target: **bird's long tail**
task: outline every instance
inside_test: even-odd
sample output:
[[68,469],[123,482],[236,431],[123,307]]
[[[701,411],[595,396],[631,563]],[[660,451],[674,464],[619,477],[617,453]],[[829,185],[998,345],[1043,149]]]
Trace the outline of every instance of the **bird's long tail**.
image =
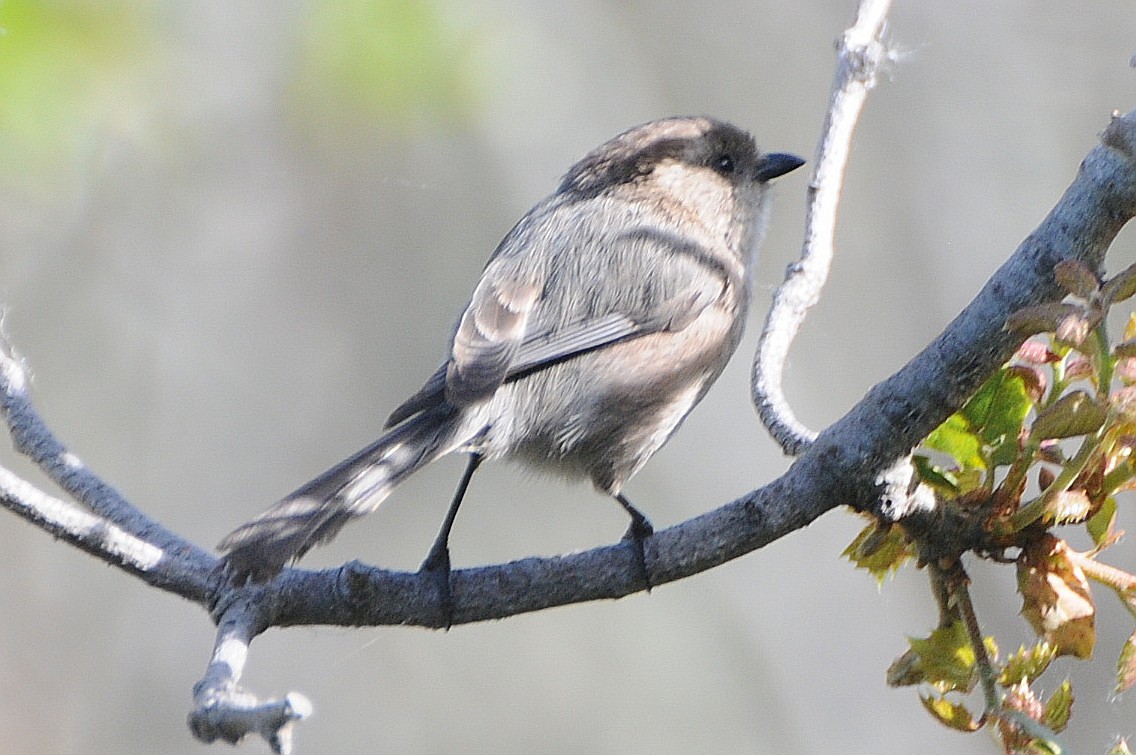
[[397,485],[418,469],[454,449],[453,409],[439,407],[414,416],[391,430],[370,445],[280,500],[261,514],[226,536],[217,547],[227,552],[226,562],[237,579],[249,577],[259,581],[271,578],[290,560],[299,558],[313,546],[330,541],[348,521],[374,511]]

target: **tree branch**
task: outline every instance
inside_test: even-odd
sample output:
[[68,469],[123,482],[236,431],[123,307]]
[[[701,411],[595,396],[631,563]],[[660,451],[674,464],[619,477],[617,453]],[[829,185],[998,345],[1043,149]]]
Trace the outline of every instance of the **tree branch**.
[[[1064,298],[1052,272],[1057,262],[1072,258],[1099,269],[1109,245],[1126,221],[1136,214],[1136,113],[1114,118],[1098,146],[1091,151],[1060,202],[939,337],[893,376],[876,386],[843,418],[827,429],[781,478],[726,505],[657,533],[646,544],[653,581],[660,584],[694,575],[763,546],[810,523],[831,508],[844,504],[894,520],[909,513],[906,522],[932,542],[953,543],[980,535],[956,521],[942,522],[936,510],[901,511],[897,507],[906,502],[879,498],[899,460],[972,395],[984,380],[1013,355],[1022,338],[1002,328],[1009,315],[1025,306]],[[570,603],[623,597],[639,590],[632,549],[622,543],[564,556],[524,559],[506,564],[459,570],[453,573],[454,624],[483,621]],[[338,569],[319,571],[288,570],[273,584],[281,596],[269,621],[275,625],[326,623],[349,625],[411,624],[436,627],[442,625],[438,601],[430,578],[352,563]]]
[[[823,432],[783,477],[733,502],[656,534],[647,543],[646,553],[656,584],[687,577],[749,552],[806,525],[840,503],[893,519],[907,513],[905,523],[929,542],[955,542],[972,534],[934,509],[908,512],[881,491],[904,488],[905,473],[896,462],[962,403],[1018,347],[1020,339],[1002,328],[1007,316],[1025,306],[1063,298],[1052,271],[1058,261],[1072,258],[1098,270],[1116,233],[1136,212],[1136,111],[1113,119],[1059,203],[945,331],[895,375],[872,389],[845,417]],[[353,563],[324,572],[288,569],[267,586],[228,585],[217,572],[218,559],[133,509],[114,489],[99,480],[55,439],[27,400],[27,382],[20,362],[7,347],[0,349],[0,406],[16,445],[95,514],[89,516],[6,475],[0,477],[3,504],[44,529],[155,585],[209,607],[220,627],[212,661],[198,689],[191,722],[197,735],[234,741],[248,731],[264,731],[280,752],[288,747],[284,727],[306,711],[297,697],[261,705],[237,686],[251,639],[268,627],[304,624],[441,626],[442,617],[433,579]],[[640,589],[631,548],[622,543],[574,554],[457,571],[453,574],[454,619],[456,624],[504,617],[557,605],[622,597]]]
[[216,557],[157,523],[128,502],[118,491],[100,479],[57,439],[32,405],[28,392],[27,371],[0,330],[0,409],[16,450],[24,454],[75,499],[88,507],[88,511],[43,492],[0,466],[0,505],[55,536],[158,587],[204,604],[221,580]]
[[199,741],[210,743],[219,739],[234,745],[249,733],[256,732],[266,740],[274,752],[286,755],[291,749],[293,724],[311,714],[312,707],[307,698],[294,691],[282,698],[262,702],[239,686],[252,639],[264,629],[256,590],[249,590],[225,607],[219,626],[212,656],[204,676],[194,687],[194,708],[188,716],[189,729]]

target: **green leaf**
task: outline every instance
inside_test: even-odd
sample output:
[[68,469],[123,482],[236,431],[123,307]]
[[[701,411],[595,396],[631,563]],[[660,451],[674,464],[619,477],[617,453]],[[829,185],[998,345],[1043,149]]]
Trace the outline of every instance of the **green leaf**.
[[989,447],[990,462],[995,466],[1011,464],[1018,454],[1018,438],[1025,419],[1033,405],[1022,372],[1022,368],[1007,367],[994,374],[960,411],[967,420],[971,429],[978,434],[984,446]]
[[1100,288],[1100,283],[1095,272],[1083,263],[1077,260],[1063,260],[1056,265],[1054,270],[1056,282],[1070,294],[1083,299],[1089,299]]
[[971,427],[982,432],[984,439],[996,438],[1020,425],[1020,418],[1016,423],[1012,416],[1006,417],[1006,406],[1013,406],[1018,400],[1024,400],[1024,387],[1020,377],[1003,368],[992,376],[961,409],[959,413],[966,419]]
[[1047,739],[1034,739],[1030,745],[1032,750],[1040,755],[1068,755],[1059,742]]
[[1107,281],[1101,288],[1102,297],[1110,304],[1125,300],[1136,294],[1136,265],[1131,265]]
[[1117,663],[1117,681],[1115,692],[1119,694],[1131,688],[1136,681],[1136,632],[1127,639],[1123,647]]
[[1040,396],[1041,386],[1035,374],[1030,368],[1022,366],[1005,367],[993,375],[959,411],[949,417],[924,440],[922,447],[950,455],[959,465],[959,473],[954,480],[929,473],[923,479],[933,485],[946,483],[960,494],[969,492],[959,478],[966,473],[987,471],[988,465],[1001,466],[1012,464],[1020,453],[1019,440],[1024,421],[1034,404],[1030,391]]
[[1029,682],[1039,677],[1056,657],[1056,649],[1047,642],[1042,641],[1029,648],[1022,646],[1011,656],[1007,659],[999,679],[1000,684],[1007,687],[1024,681]]
[[950,417],[930,434],[922,445],[927,448],[949,454],[964,469],[986,469],[985,460],[981,453],[982,445],[980,436],[972,430],[966,418],[958,412]]
[[917,454],[912,457],[914,465],[921,481],[950,498],[957,496],[961,493],[958,478],[953,472],[944,469],[932,463],[926,455]]
[[975,677],[975,654],[970,644],[964,624],[960,621],[956,621],[949,625],[934,630],[928,638],[908,638],[913,651],[919,655],[926,681],[945,691],[957,690],[969,691],[973,688]]
[[1090,395],[1083,391],[1075,391],[1063,396],[1056,402],[1040,412],[1031,429],[1031,438],[1035,441],[1073,437],[1095,432],[1103,425],[1107,418],[1107,409],[1096,402]]
[[885,577],[897,571],[913,554],[910,542],[900,527],[893,525],[885,529],[873,524],[863,529],[841,555],[851,560],[858,568],[867,569],[881,584]]
[[1074,698],[1070,682],[1066,678],[1045,704],[1041,722],[1056,733],[1062,732],[1067,726],[1074,701]]
[[981,726],[970,713],[968,709],[960,703],[954,702],[941,697],[920,695],[920,699],[926,709],[945,726],[963,732],[974,732]]
[[1029,744],[1030,749],[1033,749],[1037,755],[1070,755],[1061,746],[1060,742],[1050,739],[1036,739]]
[[1116,499],[1109,495],[1102,504],[1100,508],[1086,523],[1086,528],[1095,545],[1099,547],[1106,543],[1113,535],[1116,516]]

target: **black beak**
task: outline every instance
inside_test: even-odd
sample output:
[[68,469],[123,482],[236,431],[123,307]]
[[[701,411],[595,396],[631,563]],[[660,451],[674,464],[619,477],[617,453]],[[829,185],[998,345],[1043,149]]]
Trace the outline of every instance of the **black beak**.
[[786,153],[770,153],[762,156],[756,171],[756,179],[761,182],[766,182],[795,170],[805,164],[805,160],[797,156]]

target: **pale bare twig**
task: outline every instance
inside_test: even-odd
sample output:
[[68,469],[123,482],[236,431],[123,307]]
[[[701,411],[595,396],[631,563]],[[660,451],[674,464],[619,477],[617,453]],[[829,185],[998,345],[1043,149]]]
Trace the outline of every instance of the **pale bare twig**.
[[264,629],[258,608],[257,590],[251,589],[241,594],[231,596],[235,601],[223,609],[212,656],[204,676],[194,687],[194,708],[188,716],[189,729],[198,740],[209,743],[219,739],[234,745],[249,733],[257,733],[266,740],[274,752],[286,755],[291,751],[294,724],[310,715],[312,704],[300,693],[292,692],[281,698],[263,701],[240,687],[240,681],[248,656],[250,642]]
[[837,44],[838,64],[808,192],[805,238],[800,259],[788,268],[785,280],[775,293],[773,304],[768,314],[752,369],[751,384],[752,397],[762,422],[788,455],[797,456],[814,441],[817,434],[798,420],[787,401],[782,383],[785,363],[792,343],[809,309],[814,306],[827,279],[833,255],[837,212],[853,135],[868,93],[874,86],[882,64],[888,59],[888,50],[883,38],[891,0],[861,0],[854,24],[844,32]]

